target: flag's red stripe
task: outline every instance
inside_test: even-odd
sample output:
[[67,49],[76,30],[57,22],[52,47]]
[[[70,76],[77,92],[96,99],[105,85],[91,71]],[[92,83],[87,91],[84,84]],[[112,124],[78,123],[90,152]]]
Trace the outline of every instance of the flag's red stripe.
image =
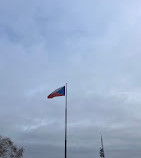
[[48,97],[48,99],[51,98],[59,96],[64,96],[62,94],[56,93],[52,93],[54,94],[50,94]]

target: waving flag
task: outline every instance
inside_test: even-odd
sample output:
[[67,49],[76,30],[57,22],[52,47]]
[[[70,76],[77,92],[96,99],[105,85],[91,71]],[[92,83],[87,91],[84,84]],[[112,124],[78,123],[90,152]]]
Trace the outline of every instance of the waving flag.
[[65,86],[64,86],[60,88],[59,88],[51,93],[48,97],[49,100],[51,97],[51,99],[55,97],[61,96],[65,96]]
[[65,96],[65,158],[67,158],[67,82],[66,85],[60,88],[59,88],[53,92],[46,98],[49,98],[47,99],[56,97],[61,96]]

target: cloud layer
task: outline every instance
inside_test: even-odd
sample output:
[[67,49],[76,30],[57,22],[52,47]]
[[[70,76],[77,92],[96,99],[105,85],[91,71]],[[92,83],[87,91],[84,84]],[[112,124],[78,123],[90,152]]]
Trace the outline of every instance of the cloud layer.
[[60,158],[64,156],[64,97],[56,98],[52,100],[47,100],[46,96],[54,90],[68,83],[68,158],[91,157],[95,158],[99,156],[100,139],[100,132],[103,133],[105,152],[106,157],[113,158],[124,157],[133,158],[139,158],[141,154],[141,143],[140,124],[141,118],[140,114],[141,75],[140,70],[141,48],[140,44],[141,38],[141,33],[140,29],[141,25],[141,2],[138,0],[133,1],[129,0],[117,1],[108,0],[104,2],[96,0],[88,0],[87,2],[83,0],[60,1],[54,0],[26,0],[22,1],[16,0],[6,0],[0,2],[0,103],[1,107],[0,114],[0,134],[12,138],[14,142],[25,147],[25,152],[24,157],[39,157]]

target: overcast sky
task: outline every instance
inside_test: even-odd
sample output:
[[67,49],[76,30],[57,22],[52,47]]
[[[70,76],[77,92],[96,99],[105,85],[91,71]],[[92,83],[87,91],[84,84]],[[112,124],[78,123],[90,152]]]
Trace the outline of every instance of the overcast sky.
[[0,135],[10,137],[16,144],[25,148],[24,158],[64,158],[64,123],[65,101],[65,97],[58,97],[51,100],[47,100],[46,96],[56,89],[68,83],[68,158],[98,158],[100,145],[100,132],[102,132],[104,142],[105,154],[107,158],[141,158],[141,0],[135,0],[61,0],[1,0],[0,3]]

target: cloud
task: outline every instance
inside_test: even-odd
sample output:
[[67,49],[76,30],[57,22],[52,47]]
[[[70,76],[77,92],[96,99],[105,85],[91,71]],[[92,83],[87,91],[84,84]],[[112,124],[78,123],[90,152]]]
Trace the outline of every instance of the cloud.
[[25,147],[25,156],[28,157],[47,157],[60,157],[64,156],[64,97],[56,98],[52,100],[47,100],[46,96],[56,89],[68,82],[68,157],[97,157],[99,153],[100,139],[100,130],[103,134],[105,151],[106,157],[133,157],[138,158],[140,154],[140,143],[139,139],[140,135],[140,92],[141,88],[140,79],[141,78],[140,71],[140,32],[140,13],[140,1],[136,0],[134,2],[125,0],[121,2],[105,1],[91,1],[93,0],[84,1],[80,0],[64,1],[39,0],[21,1],[16,0],[12,1],[5,0],[0,2],[0,86],[0,101],[1,109],[0,113],[1,135],[8,136],[18,143]]

